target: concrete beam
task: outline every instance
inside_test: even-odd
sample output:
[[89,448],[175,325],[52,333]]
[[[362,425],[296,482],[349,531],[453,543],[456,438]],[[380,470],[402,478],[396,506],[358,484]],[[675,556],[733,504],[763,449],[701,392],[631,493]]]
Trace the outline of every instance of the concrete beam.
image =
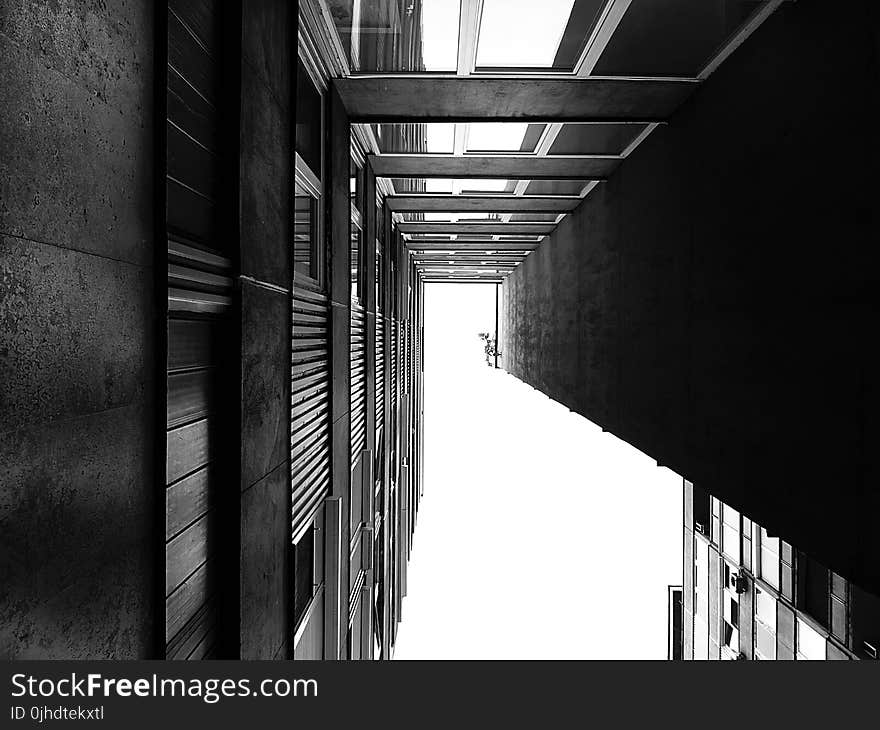
[[547,179],[604,180],[615,170],[621,159],[617,156],[541,157],[494,155],[369,155],[369,161],[377,177],[398,178],[431,178],[486,179],[490,178],[530,180],[535,179]]
[[538,235],[550,234],[556,227],[556,223],[514,223],[492,222],[448,223],[440,222],[401,222],[397,225],[401,233],[424,233],[455,234],[500,235],[504,234],[515,235],[519,234]]
[[390,196],[385,198],[390,210],[396,212],[494,212],[499,213],[532,212],[568,212],[574,210],[581,202],[580,198],[567,197],[512,196],[411,195],[410,195],[405,196]]
[[520,121],[535,122],[589,122],[644,123],[664,121],[698,87],[698,82],[690,80],[582,78],[497,78],[417,75],[413,76],[377,76],[334,79],[352,123]]
[[407,242],[407,248],[412,252],[423,251],[427,252],[434,251],[453,250],[458,252],[469,251],[477,252],[490,250],[495,251],[531,251],[539,247],[540,243],[535,241],[521,242],[477,241],[458,240],[448,241],[434,241],[411,240]]

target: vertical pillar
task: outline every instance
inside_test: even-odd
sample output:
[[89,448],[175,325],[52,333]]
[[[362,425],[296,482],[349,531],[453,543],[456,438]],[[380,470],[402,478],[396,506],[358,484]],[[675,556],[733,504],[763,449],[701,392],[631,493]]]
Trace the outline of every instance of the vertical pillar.
[[383,596],[381,595],[383,624],[381,633],[382,637],[382,659],[390,659],[391,645],[391,589],[392,583],[390,543],[392,519],[390,504],[391,451],[392,415],[391,370],[393,366],[389,341],[392,330],[391,324],[393,320],[391,282],[391,266],[394,237],[392,226],[392,215],[386,203],[381,210],[385,220],[384,254],[382,258],[382,277],[383,287],[379,294],[383,302],[382,311],[385,318],[384,329],[384,394],[383,405],[384,438],[385,446],[380,467],[383,471],[381,503],[382,515],[382,565],[375,568],[382,571]]
[[[351,220],[349,184],[350,158],[350,124],[343,102],[332,84],[327,91],[326,160],[326,228],[328,239],[328,272],[330,311],[331,431],[331,495],[340,502],[341,515],[348,515],[351,476],[350,445],[350,231]],[[347,655],[345,640],[348,621],[348,604],[350,525],[348,519],[343,519],[340,528],[340,539],[327,545],[337,552],[336,556],[327,555],[327,559],[339,560],[339,568],[331,578],[339,583],[327,595],[325,629],[329,636],[324,650],[326,658],[340,658]]]

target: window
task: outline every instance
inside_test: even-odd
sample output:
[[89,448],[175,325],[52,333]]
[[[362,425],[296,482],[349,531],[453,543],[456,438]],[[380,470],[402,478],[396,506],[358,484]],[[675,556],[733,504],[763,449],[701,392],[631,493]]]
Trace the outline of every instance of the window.
[[756,585],[755,590],[755,655],[756,659],[776,660],[776,614],[777,606],[776,597]]
[[723,517],[722,526],[722,548],[724,553],[738,564],[741,562],[740,539],[740,513],[725,504],[721,504]]
[[306,276],[320,286],[323,282],[323,258],[321,212],[322,207],[323,146],[322,141],[323,99],[302,62],[298,59],[296,83],[296,111],[294,169],[295,184],[294,189],[293,264],[295,275]]
[[474,153],[489,152],[534,152],[546,125],[535,124],[504,122],[488,122],[468,124],[467,143],[466,148],[468,152]]
[[352,158],[350,169],[351,220],[350,225],[350,266],[351,300],[363,306],[363,298],[365,291],[365,278],[363,270],[364,262],[363,248],[364,244],[363,221],[362,212],[364,208],[364,179],[363,168]]
[[796,635],[797,651],[796,658],[799,660],[826,660],[826,638],[812,628],[804,619],[798,616],[796,624]]
[[322,97],[312,81],[302,61],[298,60],[296,86],[296,116],[295,149],[304,162],[319,180],[322,175]]
[[315,531],[310,528],[294,546],[293,556],[294,568],[294,628],[298,625],[312,600],[314,593],[314,551]]
[[768,534],[766,529],[762,527],[760,531],[760,577],[770,585],[778,590],[780,586],[780,571],[779,548],[780,541],[778,537],[773,537]]
[[585,5],[590,6],[584,18],[581,12],[573,13],[576,0],[543,0],[538,6],[531,0],[484,0],[478,39],[476,65],[478,69],[507,68],[535,68],[572,70],[581,50],[585,37],[589,32],[603,3],[599,0],[579,4],[581,11]]
[[438,71],[455,71],[457,63],[460,0],[422,0],[416,4],[411,0],[327,0],[327,4],[353,72]]
[[308,190],[306,186],[297,181],[295,185],[294,238],[294,271],[315,280],[319,280],[319,238],[318,219],[319,199]]
[[694,611],[694,658],[705,660],[709,658],[708,650],[709,634],[708,628],[709,614],[709,552],[708,545],[705,540],[695,536],[695,554],[694,588],[695,592]]

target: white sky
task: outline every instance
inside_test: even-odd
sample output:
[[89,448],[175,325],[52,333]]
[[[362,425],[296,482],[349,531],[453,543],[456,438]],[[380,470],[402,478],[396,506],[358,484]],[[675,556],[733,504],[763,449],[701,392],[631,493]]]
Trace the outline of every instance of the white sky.
[[494,285],[427,285],[425,332],[426,373],[425,455],[426,483],[419,514],[395,659],[666,658],[667,626],[667,584],[681,582],[682,498],[680,478],[641,453],[508,374],[486,367],[478,332],[494,330]]

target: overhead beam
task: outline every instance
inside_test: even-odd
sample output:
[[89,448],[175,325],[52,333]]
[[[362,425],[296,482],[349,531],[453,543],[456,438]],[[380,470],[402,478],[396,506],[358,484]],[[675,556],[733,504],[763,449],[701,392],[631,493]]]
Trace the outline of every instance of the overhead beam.
[[475,251],[473,252],[457,252],[453,254],[443,254],[435,252],[412,252],[413,260],[420,261],[444,261],[452,259],[459,260],[468,260],[483,261],[487,260],[507,262],[516,262],[525,259],[528,253],[516,253],[508,254],[503,252],[499,253],[487,254],[484,252]]
[[459,223],[443,222],[402,222],[397,225],[399,232],[408,234],[425,233],[460,235],[474,234],[483,235],[514,235],[518,234],[539,235],[545,235],[550,233],[555,229],[556,223],[512,223],[491,222],[485,223],[463,222]]
[[351,120],[358,123],[515,121],[522,122],[591,122],[644,123],[665,121],[699,84],[696,80],[675,79],[547,78],[423,75],[358,76],[333,80]]
[[392,212],[494,212],[499,213],[514,212],[568,212],[574,210],[581,202],[580,198],[532,196],[499,196],[425,195],[386,196],[385,201]]
[[395,154],[391,155],[370,155],[369,160],[376,177],[401,178],[520,179],[525,180],[539,179],[604,180],[615,170],[620,161],[620,156],[538,157],[495,155],[417,155]]
[[426,246],[414,245],[408,246],[409,251],[414,254],[421,252],[430,254],[436,256],[451,256],[455,254],[437,254],[437,251],[454,251],[457,253],[472,253],[491,256],[495,254],[486,254],[486,251],[499,251],[505,253],[509,251],[524,251],[529,253],[538,248],[538,244],[533,244],[529,246],[503,246],[495,241],[484,242],[478,246],[474,244],[466,246],[455,245],[455,240],[452,246],[448,244],[442,246],[438,244],[433,243]]

